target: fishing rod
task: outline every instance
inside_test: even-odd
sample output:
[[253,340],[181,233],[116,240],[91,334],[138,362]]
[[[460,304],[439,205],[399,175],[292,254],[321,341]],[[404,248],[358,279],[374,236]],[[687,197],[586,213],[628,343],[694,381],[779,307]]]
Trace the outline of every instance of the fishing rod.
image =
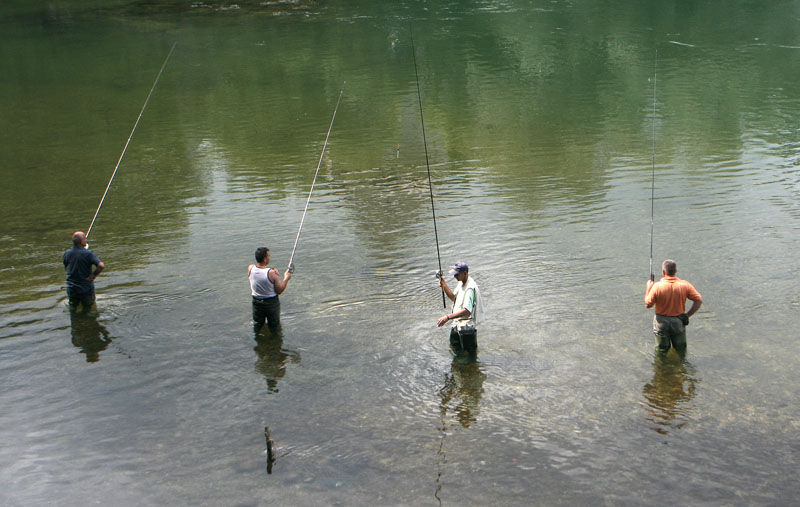
[[162,65],[160,70],[153,84],[129,136],[126,142],[109,181],[103,194],[97,209],[85,236],[88,239],[90,233],[112,183],[131,140],[152,94],[177,43],[177,40],[172,46]]
[[653,269],[653,247],[654,225],[654,199],[655,177],[655,152],[656,130],[656,96],[657,74],[657,61],[658,53],[656,49],[655,55],[654,72],[654,78],[653,87],[654,91],[653,106],[653,129],[652,142],[653,146],[652,153],[652,172],[651,195],[651,223],[650,246],[650,280],[654,282],[655,276]]
[[288,268],[289,273],[293,273],[294,269],[293,261],[299,239],[305,219],[314,187],[324,155],[325,151],[339,105],[343,92],[346,81],[345,81],[339,95],[327,133],[319,160],[304,209],[290,258]]
[[[431,175],[425,131],[424,124],[424,120],[421,96],[415,52],[415,48],[413,40],[413,30],[409,27],[416,82],[421,121],[427,171],[432,212],[436,245],[438,264],[439,269],[437,275],[440,279],[442,276],[442,269],[438,236],[438,231],[436,223],[434,200]],[[445,297],[444,287],[441,287],[443,307],[447,308]]]

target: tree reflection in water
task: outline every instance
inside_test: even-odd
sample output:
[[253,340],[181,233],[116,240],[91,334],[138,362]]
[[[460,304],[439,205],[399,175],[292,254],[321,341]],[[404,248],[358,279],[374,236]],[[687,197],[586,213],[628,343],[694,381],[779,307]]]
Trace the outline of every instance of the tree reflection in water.
[[681,429],[689,419],[692,407],[691,402],[696,393],[696,386],[699,381],[696,377],[696,372],[693,366],[683,358],[675,354],[658,354],[654,356],[653,367],[654,373],[652,379],[642,388],[647,414],[646,419],[654,424],[653,430],[662,434],[668,434],[671,429]]

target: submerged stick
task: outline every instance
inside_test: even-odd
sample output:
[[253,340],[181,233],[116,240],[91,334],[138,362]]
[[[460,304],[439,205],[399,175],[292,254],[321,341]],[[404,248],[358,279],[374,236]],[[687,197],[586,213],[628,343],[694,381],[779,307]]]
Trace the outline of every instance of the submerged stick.
[[270,474],[272,473],[272,468],[275,461],[274,450],[274,442],[271,438],[269,428],[265,426],[264,431],[266,441],[267,455],[267,473]]

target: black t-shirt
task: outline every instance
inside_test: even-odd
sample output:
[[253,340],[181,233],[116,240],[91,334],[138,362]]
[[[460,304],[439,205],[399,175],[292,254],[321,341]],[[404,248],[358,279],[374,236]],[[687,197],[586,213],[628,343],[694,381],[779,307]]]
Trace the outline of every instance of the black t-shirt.
[[70,250],[66,251],[63,256],[63,261],[66,271],[67,293],[71,295],[84,294],[94,290],[94,282],[87,279],[93,272],[92,265],[98,265],[101,261],[92,251],[82,247],[74,246]]

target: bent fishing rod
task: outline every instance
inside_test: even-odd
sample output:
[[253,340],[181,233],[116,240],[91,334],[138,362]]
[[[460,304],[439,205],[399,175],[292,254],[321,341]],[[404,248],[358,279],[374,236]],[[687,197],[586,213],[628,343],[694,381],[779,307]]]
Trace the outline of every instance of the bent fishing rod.
[[85,236],[88,239],[90,233],[101,208],[116,174],[130,142],[146,108],[152,94],[175,47],[177,43],[177,40],[172,46],[162,65],[160,70],[149,92],[142,108],[127,140],[109,181],[103,194],[97,209]]
[[[409,28],[415,74],[416,84],[420,114],[426,164],[433,221],[436,245],[438,264],[438,270],[437,277],[442,278],[442,269],[438,236],[438,231],[436,223],[434,200],[431,175],[425,131],[423,111],[420,88],[414,42],[413,41],[413,32],[410,26]],[[441,287],[443,307],[447,308],[444,289],[445,288]]]
[[656,132],[656,96],[657,74],[657,58],[658,54],[656,49],[655,56],[653,86],[654,91],[653,106],[653,120],[652,149],[652,172],[651,195],[651,218],[650,251],[650,280],[654,282],[655,276],[653,269],[653,247],[654,225],[654,199],[655,177],[655,154]]
[[343,92],[346,81],[345,81],[339,95],[332,117],[323,146],[319,160],[312,182],[301,219],[300,225],[295,240],[289,262],[288,269],[290,273],[294,272],[293,260],[295,255],[299,239],[308,209],[311,197],[324,155],[332,129],[336,114]]

